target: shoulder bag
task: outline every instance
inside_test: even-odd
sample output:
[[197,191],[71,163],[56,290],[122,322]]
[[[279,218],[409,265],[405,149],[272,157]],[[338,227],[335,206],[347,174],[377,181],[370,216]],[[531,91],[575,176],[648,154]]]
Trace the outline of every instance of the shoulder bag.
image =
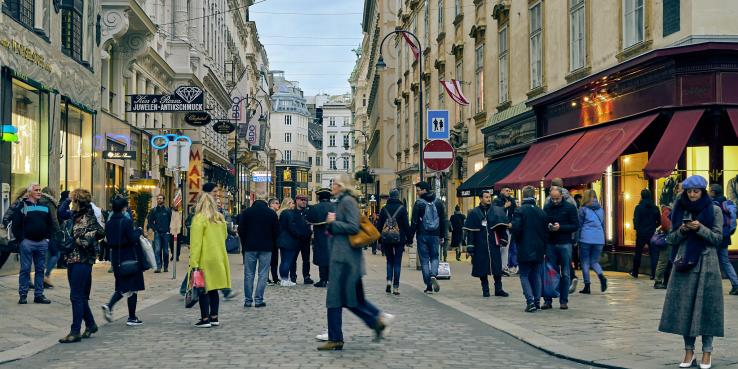
[[355,234],[349,236],[349,241],[352,247],[357,248],[362,248],[376,241],[381,237],[380,233],[372,223],[366,215],[361,215],[360,220],[359,228],[359,232]]

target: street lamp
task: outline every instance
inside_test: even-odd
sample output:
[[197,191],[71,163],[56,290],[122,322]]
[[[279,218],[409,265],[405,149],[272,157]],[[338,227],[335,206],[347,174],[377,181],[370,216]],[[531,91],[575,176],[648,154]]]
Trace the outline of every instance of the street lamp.
[[[420,151],[419,156],[419,171],[420,179],[424,181],[424,155],[422,147],[424,131],[423,114],[423,71],[422,56],[418,56],[419,76],[419,81],[418,90],[419,102],[418,106],[419,116],[419,137],[418,139]],[[376,64],[376,69],[379,71],[387,67],[382,55],[382,49],[385,42],[392,34],[403,34],[411,36],[415,41],[418,48],[421,44],[417,36],[411,32],[398,27],[393,31],[387,34],[380,43],[378,60]]]
[[[236,208],[239,213],[241,209],[241,180],[239,170],[240,165],[239,160],[239,143],[240,139],[239,135],[240,129],[238,122],[237,124],[235,146],[235,153],[234,158],[235,166],[236,188]],[[250,123],[250,109],[248,105],[249,101],[253,102],[254,101],[258,104],[260,111],[259,121],[262,122],[266,120],[264,112],[263,106],[259,100],[251,97],[248,94],[244,97],[234,97],[232,101],[234,105],[239,106],[242,102],[247,101],[245,122]]]

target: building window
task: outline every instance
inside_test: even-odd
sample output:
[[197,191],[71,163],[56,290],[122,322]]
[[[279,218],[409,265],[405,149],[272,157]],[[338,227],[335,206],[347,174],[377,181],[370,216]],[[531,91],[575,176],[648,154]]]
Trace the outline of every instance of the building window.
[[530,58],[530,88],[533,89],[540,87],[542,83],[542,10],[541,12],[542,3],[538,2],[529,9],[529,16]]
[[438,0],[438,17],[437,15],[438,21],[438,33],[443,32],[444,28],[444,19],[445,5],[445,1],[443,0]]
[[498,54],[499,82],[499,103],[501,104],[509,101],[509,83],[508,78],[509,64],[508,31],[508,25],[506,24],[501,27],[498,32],[498,39],[499,50]]
[[569,3],[570,43],[570,71],[574,71],[585,66],[587,54],[586,49],[586,39],[585,35],[586,29],[586,23],[585,0],[570,0]]
[[285,150],[285,160],[288,162],[290,162],[292,158],[292,154],[291,150]]
[[665,37],[680,30],[680,0],[663,0],[663,36]]
[[[462,89],[463,87],[463,62],[464,61],[460,60],[456,63],[455,70],[455,76],[456,80],[461,81],[462,81]],[[463,106],[459,104],[454,104],[456,108],[458,122],[462,122],[463,120]]]
[[454,8],[455,12],[455,16],[460,16],[458,15],[462,14],[462,7],[461,0],[454,0],[455,3]]
[[313,159],[312,157],[308,157],[308,163],[311,167],[313,163]]
[[348,136],[347,134],[343,136],[343,147],[347,149],[350,147],[349,140],[349,134]]
[[329,135],[329,147],[335,147],[336,145],[336,136],[334,134],[330,134],[332,135]]
[[[27,187],[34,182],[44,186],[48,184],[49,155],[47,150],[41,149],[49,146],[49,125],[48,94],[37,90],[17,80],[13,80],[12,87],[11,109],[12,111],[11,124],[18,129],[18,142],[10,145],[11,179],[11,192]],[[9,159],[3,156],[4,161]]]
[[29,28],[34,28],[35,8],[34,0],[5,0],[3,7],[7,14],[9,14],[12,18]]
[[[69,104],[61,104],[62,133],[60,138],[62,155],[60,159],[60,189],[71,191],[80,188],[88,189],[92,187],[92,172],[88,169],[92,167],[93,149],[92,145],[93,131],[92,114],[84,112]],[[108,150],[125,150],[125,146],[108,141]],[[122,180],[112,182],[121,184]]]
[[292,125],[292,122],[291,115],[287,115],[283,118],[285,118],[285,125]]
[[475,51],[475,113],[481,112],[485,110],[484,103],[484,45],[482,44],[477,47]]
[[290,133],[285,133],[285,135],[284,137],[285,143],[291,143],[292,141],[292,134]]
[[63,7],[61,11],[62,18],[61,30],[62,52],[66,55],[79,62],[82,62],[82,42],[83,38],[82,23],[83,1],[75,1],[72,7]]
[[332,170],[336,170],[337,168],[336,161],[336,157],[334,156],[330,156],[329,159],[329,169]]
[[632,224],[635,206],[640,202],[640,191],[645,188],[648,188],[648,180],[643,178],[637,174],[644,168],[648,161],[648,152],[642,152],[629,155],[620,156],[620,169],[623,174],[619,178],[619,187],[622,192],[623,209],[622,214],[623,233],[622,238],[624,245],[634,245],[636,240],[635,228]]
[[329,117],[329,126],[331,127],[335,127],[336,125],[336,117]]
[[644,0],[623,0],[623,17],[622,21],[623,35],[623,48],[625,49],[644,41],[645,30],[644,13]]
[[343,158],[343,169],[348,171],[349,169],[349,159],[347,158]]

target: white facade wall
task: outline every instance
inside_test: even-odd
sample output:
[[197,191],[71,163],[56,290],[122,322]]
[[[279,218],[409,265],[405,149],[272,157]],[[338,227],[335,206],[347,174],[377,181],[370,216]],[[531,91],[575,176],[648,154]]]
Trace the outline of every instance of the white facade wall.
[[[351,111],[347,101],[343,101],[337,102],[329,102],[323,106],[323,137],[322,170],[321,187],[329,187],[332,178],[341,173],[354,173],[358,167],[363,166],[363,159],[354,157],[354,146],[355,142],[353,130],[354,128]],[[364,137],[356,137],[361,141]]]

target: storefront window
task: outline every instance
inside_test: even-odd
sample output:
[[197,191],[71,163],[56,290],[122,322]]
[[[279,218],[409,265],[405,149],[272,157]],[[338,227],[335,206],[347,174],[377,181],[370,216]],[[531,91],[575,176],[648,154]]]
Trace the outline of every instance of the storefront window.
[[[738,197],[738,146],[723,146],[723,186],[726,197],[736,203],[736,197]],[[738,232],[735,232],[731,238],[732,243],[729,247],[729,250],[738,250]]]
[[60,182],[60,188],[62,191],[67,190],[71,191],[79,188],[88,189],[92,189],[92,115],[77,108],[69,104],[61,104],[61,111],[62,128],[61,135]]
[[283,199],[290,198],[292,198],[292,188],[288,187],[283,187]]
[[11,188],[14,192],[19,189],[28,187],[30,184],[37,183],[45,187],[48,183],[48,164],[49,150],[48,139],[49,135],[48,118],[48,95],[33,88],[20,81],[14,80],[12,87],[12,125],[18,129],[18,142],[11,145]]
[[699,147],[687,147],[687,177],[694,175],[700,175],[709,181],[710,160],[709,155],[709,146],[701,146]]
[[633,225],[633,220],[634,210],[640,201],[640,191],[648,187],[648,181],[644,178],[642,170],[646,165],[648,161],[648,154],[645,152],[635,154],[620,156],[620,168],[621,172],[620,179],[620,186],[622,206],[622,216],[623,232],[622,237],[623,245],[635,245],[635,231]]

